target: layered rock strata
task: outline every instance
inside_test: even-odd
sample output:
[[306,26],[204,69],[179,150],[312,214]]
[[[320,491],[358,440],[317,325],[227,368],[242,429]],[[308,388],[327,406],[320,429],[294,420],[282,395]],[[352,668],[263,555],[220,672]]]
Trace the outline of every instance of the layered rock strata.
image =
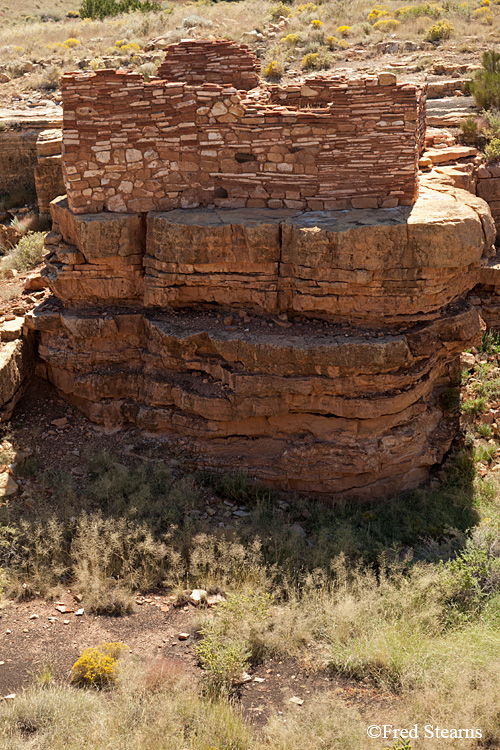
[[451,443],[456,426],[444,417],[440,395],[453,379],[456,360],[465,343],[474,339],[480,327],[475,309],[460,304],[451,306],[439,320],[401,333],[368,334],[363,330],[306,322],[294,322],[286,330],[254,320],[226,328],[216,312],[188,312],[164,314],[150,312],[38,311],[30,323],[39,331],[39,353],[47,366],[47,375],[63,395],[95,421],[110,427],[132,423],[147,431],[168,433],[196,464],[219,470],[246,469],[274,487],[332,496],[380,497],[425,480],[429,467],[439,462]]
[[46,276],[60,302],[42,306],[29,317],[47,376],[65,397],[109,429],[133,423],[145,430],[165,433],[193,464],[220,470],[246,469],[272,486],[332,497],[381,497],[421,483],[448,450],[456,430],[454,418],[446,412],[443,393],[457,382],[458,354],[479,337],[483,321],[465,298],[493,253],[494,227],[486,205],[476,197],[448,186],[443,193],[434,187],[423,189],[415,207],[371,211],[323,212],[230,210],[151,212],[147,214],[74,214],[63,198],[52,204],[55,231],[49,236]]
[[494,254],[495,229],[486,204],[468,192],[440,186],[425,189],[414,207],[382,210],[355,210],[344,212],[316,212],[253,210],[183,210],[137,214],[102,213],[96,216],[73,214],[64,197],[52,202],[53,232],[46,237],[49,251],[45,275],[57,297],[72,307],[114,304],[163,308],[197,308],[218,305],[274,314],[301,315],[339,322],[347,320],[373,327],[399,326],[431,319],[449,303],[465,295],[475,283],[473,276],[484,259]]
[[[10,200],[13,204],[27,202],[34,199],[36,194],[35,173],[39,159],[45,157],[40,151],[40,144],[44,139],[43,133],[56,129],[59,134],[58,150],[59,162],[57,166],[53,163],[49,171],[47,163],[40,167],[38,180],[42,186],[42,203],[46,194],[45,206],[47,211],[49,201],[60,193],[62,171],[61,158],[61,138],[62,110],[58,107],[41,107],[23,111],[13,110],[0,110],[0,172],[1,176],[0,195],[6,202]],[[49,188],[47,179],[42,176],[43,170],[58,174],[57,191]],[[54,182],[54,178],[49,178],[49,182]]]
[[497,164],[485,165],[484,164],[479,167],[477,185],[477,194],[488,203],[498,231],[500,225],[500,165]]
[[0,324],[0,423],[10,420],[15,406],[21,397],[34,365],[34,338],[31,332],[25,331],[23,336],[23,317],[18,317]]
[[41,217],[50,219],[50,204],[53,199],[65,193],[62,171],[62,130],[53,128],[42,131],[38,136],[36,143],[37,162],[34,169],[35,183],[39,212]]

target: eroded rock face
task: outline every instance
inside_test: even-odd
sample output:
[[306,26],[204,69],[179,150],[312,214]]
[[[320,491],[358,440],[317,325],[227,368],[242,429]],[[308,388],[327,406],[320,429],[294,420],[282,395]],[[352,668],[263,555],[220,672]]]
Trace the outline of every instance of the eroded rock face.
[[185,441],[186,449],[196,463],[220,470],[248,469],[273,486],[331,496],[341,494],[376,498],[423,481],[430,466],[440,461],[454,437],[455,422],[443,418],[440,394],[453,377],[453,369],[464,342],[475,338],[481,326],[476,309],[460,304],[448,310],[440,320],[399,333],[377,333],[310,322],[294,323],[284,331],[278,326],[263,328],[259,318],[229,331],[215,312],[187,312],[156,315],[145,312],[99,315],[78,312],[36,312],[30,324],[40,331],[39,353],[47,365],[48,376],[64,395],[92,419],[110,427],[131,422],[146,430],[170,433],[175,440]]
[[[41,213],[48,211],[48,203],[60,193],[62,181],[61,150],[61,139],[62,109],[58,107],[35,107],[24,110],[10,110],[0,108],[0,124],[4,126],[0,131],[0,160],[1,190],[14,205],[30,201],[35,197],[36,189],[39,188]],[[53,134],[52,141],[58,143],[58,150],[48,146],[42,134],[47,132],[48,128]],[[58,140],[53,129],[58,129]],[[46,152],[52,150],[51,154]]]
[[4,422],[9,420],[17,403],[24,392],[24,388],[33,366],[34,358],[34,344],[32,335],[21,338],[21,330],[15,338],[9,330],[6,336],[2,336],[2,326],[0,326],[0,423]]
[[29,317],[29,327],[36,331],[47,376],[67,398],[97,422],[111,428],[132,423],[148,431],[167,433],[193,463],[218,470],[246,469],[273,486],[331,497],[381,497],[423,482],[431,466],[440,462],[455,435],[456,422],[446,410],[443,394],[457,382],[459,353],[479,338],[484,323],[465,297],[491,259],[495,230],[485,203],[465,191],[431,182],[413,209],[361,210],[340,212],[254,211],[171,211],[166,213],[73,215],[62,199],[53,203],[54,231],[48,238],[48,263],[45,274],[62,304],[42,306]]
[[371,327],[407,325],[432,318],[449,303],[465,295],[476,281],[470,277],[493,252],[495,229],[486,203],[467,192],[446,186],[441,192],[431,183],[412,208],[372,209],[325,212],[258,209],[215,210],[180,210],[142,214],[121,214],[75,215],[69,211],[65,198],[52,203],[55,235],[49,236],[49,256],[46,275],[55,294],[69,306],[78,307],[90,304],[116,304],[162,308],[197,308],[217,305],[274,314],[300,315],[339,322],[348,320]]

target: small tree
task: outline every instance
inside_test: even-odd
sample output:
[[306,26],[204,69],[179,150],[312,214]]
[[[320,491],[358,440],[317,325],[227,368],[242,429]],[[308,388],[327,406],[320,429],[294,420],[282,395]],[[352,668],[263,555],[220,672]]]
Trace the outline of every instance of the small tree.
[[500,53],[493,50],[483,52],[482,61],[482,69],[477,71],[474,78],[471,83],[470,88],[472,94],[478,107],[487,110],[494,108],[500,108]]

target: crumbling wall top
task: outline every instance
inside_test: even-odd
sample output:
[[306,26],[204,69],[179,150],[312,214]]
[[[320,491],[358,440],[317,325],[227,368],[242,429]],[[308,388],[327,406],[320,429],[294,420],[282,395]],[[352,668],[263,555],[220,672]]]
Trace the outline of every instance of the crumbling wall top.
[[158,77],[172,81],[182,81],[192,84],[200,84],[204,82],[233,85],[237,89],[247,91],[259,85],[260,79],[260,65],[257,58],[248,46],[237,44],[232,41],[221,39],[214,40],[184,40],[177,44],[168,46],[165,51],[165,59],[158,71]]

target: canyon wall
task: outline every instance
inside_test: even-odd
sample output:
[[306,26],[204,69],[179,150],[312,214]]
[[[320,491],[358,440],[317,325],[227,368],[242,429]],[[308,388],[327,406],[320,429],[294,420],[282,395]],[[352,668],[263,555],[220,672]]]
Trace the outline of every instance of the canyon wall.
[[[65,191],[62,179],[61,148],[61,136],[62,112],[59,107],[40,107],[28,111],[0,110],[0,199],[8,205],[18,205],[35,200],[39,186],[45,215],[49,212],[48,205],[53,198]],[[55,151],[52,145],[50,168],[47,161],[42,165],[49,155],[47,151],[47,133],[52,133],[50,140],[59,142]],[[38,177],[34,174],[38,171]]]

